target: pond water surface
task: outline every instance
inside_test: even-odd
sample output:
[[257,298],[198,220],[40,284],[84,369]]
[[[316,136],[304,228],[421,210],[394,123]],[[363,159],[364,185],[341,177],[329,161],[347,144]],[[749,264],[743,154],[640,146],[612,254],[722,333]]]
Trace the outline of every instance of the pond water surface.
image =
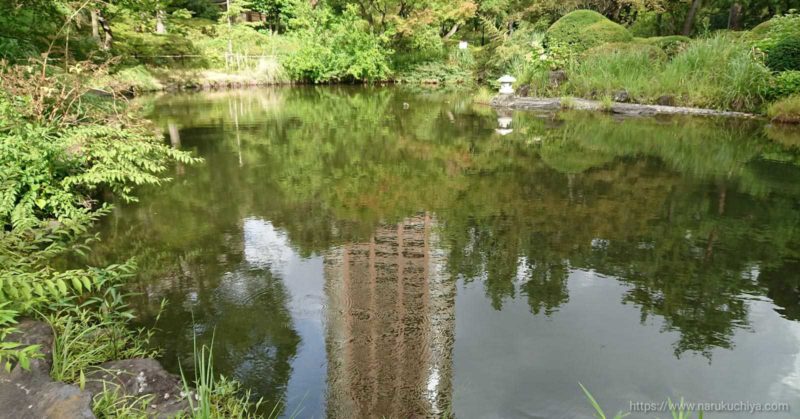
[[[668,397],[695,402],[784,403],[791,411],[763,416],[779,418],[800,416],[800,142],[762,123],[677,118],[620,120],[608,115],[563,112],[558,114],[498,113],[460,93],[411,92],[394,88],[298,87],[164,96],[152,100],[152,117],[175,147],[195,152],[206,160],[198,166],[173,168],[173,182],[139,192],[140,203],[118,206],[100,227],[103,239],[91,258],[98,264],[136,256],[141,269],[133,302],[145,325],[153,325],[161,299],[169,299],[153,342],[164,349],[163,362],[173,371],[192,362],[192,337],[208,344],[214,335],[215,369],[242,382],[270,406],[283,399],[285,416],[299,411],[299,417],[414,417],[454,415],[461,418],[589,418],[593,411],[577,383],[583,383],[609,412],[632,410],[635,402],[659,403]],[[749,412],[705,414],[707,418],[751,417]],[[666,417],[670,414],[634,412],[631,417]]]

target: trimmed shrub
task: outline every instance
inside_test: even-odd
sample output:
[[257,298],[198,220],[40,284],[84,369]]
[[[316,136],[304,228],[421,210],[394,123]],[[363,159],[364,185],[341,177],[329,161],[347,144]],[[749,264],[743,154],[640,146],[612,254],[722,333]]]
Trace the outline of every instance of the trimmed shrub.
[[800,70],[800,35],[785,38],[780,41],[772,48],[768,52],[765,62],[768,67],[774,71]]
[[577,10],[564,16],[554,23],[546,32],[546,42],[548,46],[558,45],[568,47],[574,52],[582,52],[590,48],[610,42],[630,42],[633,38],[629,31],[620,25],[613,22],[597,12],[588,10]]
[[788,96],[796,94],[800,94],[800,71],[785,71],[778,74],[775,78],[768,92],[768,97],[774,99]]
[[636,53],[647,55],[649,59],[657,61],[667,61],[667,54],[662,49],[657,46],[646,43],[633,43],[629,42],[625,43],[619,42],[609,43],[590,48],[581,55],[585,59],[598,56],[621,53],[627,53],[631,54]]
[[675,55],[684,50],[691,41],[691,39],[685,36],[677,35],[673,35],[671,36],[666,36],[643,38],[637,38],[635,41],[639,43],[656,46],[664,52],[670,57]]

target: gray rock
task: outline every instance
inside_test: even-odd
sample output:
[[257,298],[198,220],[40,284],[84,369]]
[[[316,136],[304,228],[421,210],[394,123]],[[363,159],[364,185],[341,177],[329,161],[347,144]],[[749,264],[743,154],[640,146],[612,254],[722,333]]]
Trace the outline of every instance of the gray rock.
[[[614,103],[611,108],[611,112],[618,115],[633,116],[678,115],[714,116],[744,118],[758,118],[758,115],[731,111],[722,111],[711,109],[650,105],[627,103]],[[491,102],[491,106],[529,110],[557,110],[562,108],[561,100],[557,98],[543,98],[513,97],[497,98]],[[601,102],[576,98],[571,98],[570,103],[570,109],[593,111],[608,111]]]
[[657,104],[661,106],[675,106],[675,97],[671,95],[661,95],[656,101]]
[[38,419],[47,418],[58,419],[67,418],[86,419],[95,417],[91,409],[93,394],[81,391],[78,387],[53,381],[49,375],[52,364],[52,355],[53,333],[49,325],[43,322],[30,320],[24,320],[16,326],[17,331],[5,339],[10,342],[18,342],[28,345],[40,345],[40,351],[45,357],[32,360],[30,370],[24,370],[16,365],[11,372],[0,369],[0,419]]
[[559,86],[568,80],[568,77],[566,72],[562,70],[549,71],[549,82],[551,86],[555,87]]
[[626,90],[621,90],[613,93],[613,101],[622,103],[626,103],[631,101],[631,98],[629,94]]
[[[24,345],[39,345],[39,351],[43,356],[42,358],[31,360],[31,371],[45,375],[49,375],[50,370],[52,366],[52,350],[54,337],[52,329],[48,324],[44,322],[27,319],[19,322],[15,327],[16,331],[8,336],[5,341],[12,342],[18,342]],[[14,368],[11,372],[15,374],[23,371],[22,368]]]
[[137,397],[146,396],[153,396],[149,406],[149,414],[158,417],[170,417],[182,411],[188,411],[189,407],[188,400],[182,395],[183,387],[181,379],[177,376],[166,371],[158,361],[151,359],[128,359],[130,360],[113,361],[102,364],[91,370],[86,375],[86,390],[96,393],[106,390],[111,391],[118,391],[120,395]]
[[33,371],[26,371],[11,377],[4,370],[0,375],[0,419],[91,419],[96,418],[91,410],[92,402],[92,394],[88,392],[82,392],[78,387],[54,381],[47,375],[42,375]]

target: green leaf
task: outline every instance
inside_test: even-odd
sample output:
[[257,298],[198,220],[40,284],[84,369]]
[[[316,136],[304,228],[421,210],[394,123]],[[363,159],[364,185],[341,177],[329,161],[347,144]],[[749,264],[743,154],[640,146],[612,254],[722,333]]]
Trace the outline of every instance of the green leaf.
[[62,295],[66,295],[68,293],[68,289],[66,284],[62,278],[58,278],[56,281],[58,288]]
[[76,277],[73,276],[71,279],[72,284],[74,289],[77,290],[78,294],[83,292],[83,285],[81,281]]

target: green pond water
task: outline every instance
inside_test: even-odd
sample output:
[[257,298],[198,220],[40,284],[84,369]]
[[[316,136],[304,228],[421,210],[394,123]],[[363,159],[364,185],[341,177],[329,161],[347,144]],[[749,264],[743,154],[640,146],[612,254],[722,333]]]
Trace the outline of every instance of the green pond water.
[[[502,113],[472,103],[466,93],[413,92],[396,88],[294,87],[162,96],[148,100],[153,121],[172,145],[204,157],[203,165],[173,168],[173,182],[139,192],[140,203],[118,206],[99,226],[102,239],[90,258],[98,265],[136,256],[141,271],[131,288],[141,294],[132,300],[143,325],[153,325],[162,298],[169,299],[152,343],[164,349],[163,362],[173,373],[192,362],[192,338],[214,343],[216,371],[237,379],[270,406],[283,399],[285,416],[299,409],[300,417],[418,417],[451,414],[461,418],[589,418],[593,411],[577,384],[582,382],[609,412],[632,410],[631,402],[659,403],[668,397],[695,402],[784,403],[791,411],[763,416],[786,419],[800,412],[800,140],[763,122],[677,118],[619,119],[608,115],[565,112],[556,114]],[[705,414],[707,418],[753,417],[747,412]],[[666,417],[670,414],[634,412],[631,417]]]

